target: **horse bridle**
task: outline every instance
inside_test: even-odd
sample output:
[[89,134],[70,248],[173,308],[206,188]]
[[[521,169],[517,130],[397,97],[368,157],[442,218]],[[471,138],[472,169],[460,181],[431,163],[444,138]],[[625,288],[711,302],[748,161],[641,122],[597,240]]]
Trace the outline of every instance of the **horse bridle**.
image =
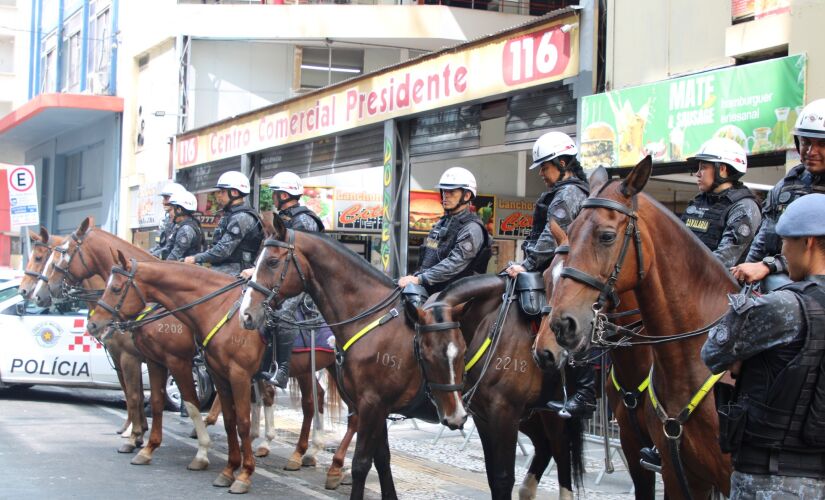
[[[45,264],[39,273],[37,272],[28,270],[24,270],[24,275],[29,276],[33,278],[37,281],[43,281],[48,283],[48,279],[42,272],[45,268]],[[32,243],[35,248],[40,247],[46,248],[49,253],[53,252],[53,247],[48,244],[41,241],[34,241]]]
[[[439,332],[460,328],[460,323],[456,322],[441,322],[430,324],[420,324],[416,323],[415,328],[416,334],[414,338],[414,355],[421,371],[428,398],[432,400],[431,390],[447,392],[459,391],[463,389],[464,384],[444,384],[431,382],[426,369],[426,365],[420,351],[421,336],[426,333]],[[443,304],[437,302],[430,305],[430,307]]]
[[131,271],[127,271],[117,266],[113,266],[111,270],[112,274],[119,274],[127,277],[127,281],[122,289],[118,303],[113,307],[102,300],[102,298],[97,301],[97,305],[108,312],[120,322],[124,323],[128,320],[122,315],[121,310],[130,289],[134,288],[135,291],[142,303],[141,310],[146,309],[148,303],[144,295],[135,283],[135,275],[137,271],[137,262],[135,258],[130,259],[131,265]]
[[294,243],[295,237],[294,231],[287,229],[287,242],[274,239],[266,239],[263,244],[264,248],[268,247],[283,248],[287,249],[288,253],[278,282],[272,288],[268,288],[251,280],[247,282],[247,286],[261,293],[265,296],[263,303],[266,313],[267,321],[274,316],[274,309],[272,303],[278,296],[289,271],[290,263],[293,262],[300,278],[303,287],[306,288],[306,277],[295,254],[295,247]]
[[[83,265],[85,270],[90,274],[94,274],[86,263],[81,247],[88,233],[84,233],[80,238],[75,233],[71,233],[71,239],[77,243],[71,253],[66,249],[61,246],[55,247],[53,250],[63,255],[68,254],[68,260],[65,267],[60,267],[57,263],[53,264],[54,270],[60,272],[63,276],[61,283],[61,288],[64,296],[68,295],[68,291],[71,287],[68,282],[67,277],[74,281],[75,285],[81,283],[82,279],[75,276],[70,272],[71,263],[75,256],[79,256],[80,261]],[[39,278],[44,280],[48,285],[48,278],[41,274]]]

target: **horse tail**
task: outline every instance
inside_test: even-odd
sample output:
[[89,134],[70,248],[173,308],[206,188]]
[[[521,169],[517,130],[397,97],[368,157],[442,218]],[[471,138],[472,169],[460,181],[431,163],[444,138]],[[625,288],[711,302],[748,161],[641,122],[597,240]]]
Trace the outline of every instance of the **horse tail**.
[[584,461],[583,457],[584,451],[584,424],[582,418],[571,418],[565,420],[565,432],[569,445],[572,469],[572,476],[573,482],[577,490],[583,488]]

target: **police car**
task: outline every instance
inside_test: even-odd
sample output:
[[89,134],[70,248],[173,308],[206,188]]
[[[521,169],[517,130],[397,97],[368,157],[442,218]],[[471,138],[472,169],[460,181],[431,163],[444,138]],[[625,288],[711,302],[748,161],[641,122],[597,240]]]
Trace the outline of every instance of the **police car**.
[[[20,279],[13,279],[0,283],[0,388],[17,386],[50,385],[107,389],[121,389],[111,356],[102,345],[86,331],[87,306],[84,302],[66,306],[46,308],[37,307],[31,302],[25,303],[18,293]],[[198,369],[195,378],[199,384],[198,393],[204,406],[211,398],[215,391],[204,369]],[[170,376],[167,386],[167,408],[180,409],[180,392]],[[148,374],[144,364],[144,386],[148,388]]]

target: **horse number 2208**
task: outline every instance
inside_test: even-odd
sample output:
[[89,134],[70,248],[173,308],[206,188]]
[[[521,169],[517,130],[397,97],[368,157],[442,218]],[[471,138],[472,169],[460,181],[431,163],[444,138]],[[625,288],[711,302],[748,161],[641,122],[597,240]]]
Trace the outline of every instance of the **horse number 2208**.
[[180,324],[158,323],[157,326],[157,332],[162,333],[166,333],[179,334],[183,333],[182,326],[184,325]]

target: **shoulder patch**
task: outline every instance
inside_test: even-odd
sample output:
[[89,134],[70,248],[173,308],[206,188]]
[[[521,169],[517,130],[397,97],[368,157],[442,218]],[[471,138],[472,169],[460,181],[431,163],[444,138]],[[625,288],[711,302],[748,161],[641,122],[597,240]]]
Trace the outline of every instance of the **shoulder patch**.
[[748,237],[752,233],[751,229],[749,225],[745,223],[743,223],[736,229],[737,233],[744,237]]

